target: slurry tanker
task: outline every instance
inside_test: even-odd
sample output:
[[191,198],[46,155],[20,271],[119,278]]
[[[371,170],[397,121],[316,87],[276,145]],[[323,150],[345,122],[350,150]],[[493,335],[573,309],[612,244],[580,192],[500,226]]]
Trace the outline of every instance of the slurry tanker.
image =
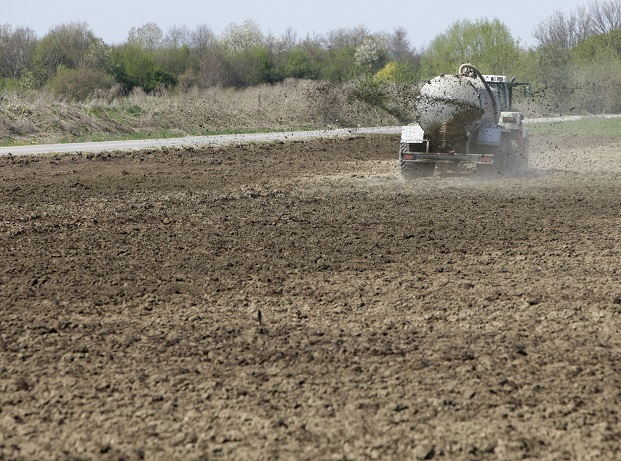
[[470,64],[463,64],[456,75],[442,74],[423,84],[415,102],[416,122],[403,127],[400,146],[400,171],[405,180],[433,175],[436,168],[457,168],[475,164],[477,169],[499,174],[514,174],[528,167],[528,130],[523,126],[524,114],[512,110],[513,89],[518,86],[527,85],[501,75],[482,75],[476,67]]

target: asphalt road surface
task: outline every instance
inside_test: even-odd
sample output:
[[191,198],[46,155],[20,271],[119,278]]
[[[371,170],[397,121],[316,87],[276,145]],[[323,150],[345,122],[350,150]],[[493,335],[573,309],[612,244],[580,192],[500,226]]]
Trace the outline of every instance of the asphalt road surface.
[[349,128],[326,130],[287,132],[259,133],[203,136],[195,136],[176,138],[94,142],[30,145],[0,147],[0,155],[25,155],[86,152],[119,151],[137,150],[170,147],[196,147],[208,145],[256,142],[269,142],[316,138],[332,138],[363,134],[399,134],[402,126],[390,126],[388,127]]
[[[400,134],[402,126],[386,126],[384,127],[349,128],[325,130],[240,134],[199,136],[193,136],[176,138],[131,140],[53,144],[40,144],[0,147],[0,156],[11,155],[13,156],[64,153],[99,152],[108,151],[127,151],[169,147],[198,147],[208,145],[217,145],[256,142],[268,142],[307,139],[334,138],[365,134]],[[525,123],[539,123],[575,121],[586,117],[584,116],[560,116],[556,117],[534,118],[525,121]],[[602,114],[593,117],[615,118],[621,117],[621,114]]]

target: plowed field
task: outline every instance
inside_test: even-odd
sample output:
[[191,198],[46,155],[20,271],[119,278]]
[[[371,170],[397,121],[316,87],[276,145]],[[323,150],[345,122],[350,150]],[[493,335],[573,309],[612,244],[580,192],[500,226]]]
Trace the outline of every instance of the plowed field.
[[529,174],[515,178],[490,178],[448,173],[416,181],[402,182],[396,171],[397,136],[375,136],[333,140],[243,145],[179,151],[0,158],[0,460],[231,460],[450,459],[465,460],[554,459],[621,459],[621,142],[573,138],[533,139]]

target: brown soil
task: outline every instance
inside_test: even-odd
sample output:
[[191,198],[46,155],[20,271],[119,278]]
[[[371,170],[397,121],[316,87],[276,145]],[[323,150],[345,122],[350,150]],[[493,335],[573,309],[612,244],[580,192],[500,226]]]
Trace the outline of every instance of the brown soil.
[[525,177],[491,179],[447,174],[412,182],[400,181],[396,171],[397,137],[381,136],[293,143],[243,145],[200,150],[0,159],[0,460],[105,459],[115,460],[282,459],[621,459],[621,155],[621,145],[614,139],[594,146],[592,139],[533,140],[532,169]]

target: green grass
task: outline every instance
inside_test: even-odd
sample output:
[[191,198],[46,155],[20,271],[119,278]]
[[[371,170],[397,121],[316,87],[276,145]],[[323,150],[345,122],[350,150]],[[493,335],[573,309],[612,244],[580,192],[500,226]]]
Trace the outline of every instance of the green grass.
[[574,121],[536,123],[528,124],[529,131],[534,134],[543,134],[565,136],[594,137],[621,137],[621,118],[587,117],[583,119]]

